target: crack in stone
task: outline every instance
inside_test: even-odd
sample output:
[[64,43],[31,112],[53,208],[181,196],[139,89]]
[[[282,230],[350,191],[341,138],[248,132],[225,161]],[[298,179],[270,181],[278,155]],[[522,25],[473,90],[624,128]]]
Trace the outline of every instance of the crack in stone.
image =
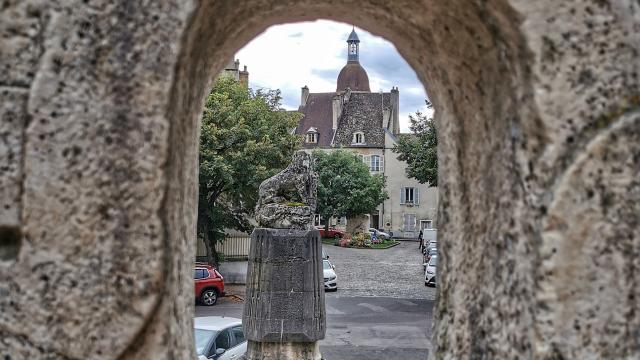
[[15,89],[26,90],[30,89],[31,84],[20,81],[10,81],[8,82],[0,80],[0,89],[6,89],[11,90]]

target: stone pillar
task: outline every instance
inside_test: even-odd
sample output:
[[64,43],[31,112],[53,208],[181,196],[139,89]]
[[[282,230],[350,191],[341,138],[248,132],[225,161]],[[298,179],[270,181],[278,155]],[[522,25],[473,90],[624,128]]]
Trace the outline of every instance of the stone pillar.
[[248,267],[246,300],[243,317],[243,325],[248,344],[246,358],[252,360],[320,360],[321,356],[317,342],[325,337],[326,324],[320,232],[312,226],[312,216],[315,212],[316,204],[317,176],[313,170],[313,160],[310,154],[299,150],[294,156],[291,164],[281,172],[266,180],[260,185],[258,202],[256,208],[256,219],[261,227],[253,230]]
[[317,360],[321,358],[317,341],[324,338],[326,326],[320,237],[317,230],[305,230],[258,228],[253,231],[248,267],[246,300],[243,317],[243,326],[248,343],[247,360],[288,359]]

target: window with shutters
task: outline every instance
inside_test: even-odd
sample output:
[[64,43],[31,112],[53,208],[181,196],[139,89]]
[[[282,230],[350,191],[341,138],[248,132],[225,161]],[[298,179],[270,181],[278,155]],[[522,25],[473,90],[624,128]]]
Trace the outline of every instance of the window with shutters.
[[374,172],[378,172],[383,171],[383,157],[378,155],[374,155],[370,156],[370,171]]
[[403,228],[405,232],[411,232],[415,231],[416,225],[416,214],[404,214],[403,218],[404,224]]
[[359,156],[363,163],[364,163],[368,166],[366,167],[370,167],[370,156],[368,155],[359,155]]
[[433,228],[433,224],[432,220],[420,220],[420,228],[424,230],[425,229],[431,229]]
[[413,187],[404,187],[401,189],[401,193],[400,195],[401,199],[400,203],[403,204],[419,204],[419,188]]

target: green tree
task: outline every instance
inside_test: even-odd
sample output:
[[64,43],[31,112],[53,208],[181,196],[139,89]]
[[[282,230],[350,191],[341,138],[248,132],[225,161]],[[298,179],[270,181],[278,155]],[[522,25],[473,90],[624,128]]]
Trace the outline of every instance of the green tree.
[[214,245],[219,241],[224,241],[224,229],[234,229],[242,231],[250,231],[252,227],[248,219],[252,216],[258,195],[258,187],[262,181],[278,172],[289,164],[293,153],[299,147],[300,138],[290,132],[298,123],[301,114],[282,111],[280,107],[281,96],[279,90],[252,92],[228,77],[223,76],[216,81],[212,90],[206,100],[202,118],[199,160],[199,194],[197,228],[198,236],[203,239],[207,250],[207,259],[210,264],[217,265],[219,258]]
[[[371,175],[368,166],[364,164],[358,155],[351,151],[343,150],[337,150],[332,152],[314,151],[314,156],[316,170],[318,174],[317,205],[317,212],[325,219],[344,216],[348,218],[373,212],[388,197],[385,189],[385,178],[381,175]],[[329,222],[325,224],[327,231]]]
[[414,178],[423,184],[427,183],[431,186],[437,186],[438,171],[437,148],[437,131],[434,120],[427,117],[420,112],[416,112],[415,117],[410,115],[410,123],[411,135],[400,136],[392,151],[399,154],[398,159],[407,162],[406,172],[409,177]]

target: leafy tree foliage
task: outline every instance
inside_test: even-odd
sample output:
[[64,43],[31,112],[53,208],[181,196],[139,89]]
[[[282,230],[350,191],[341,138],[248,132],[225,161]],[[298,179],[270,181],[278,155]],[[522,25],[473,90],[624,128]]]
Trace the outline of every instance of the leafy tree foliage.
[[[332,152],[314,151],[314,155],[316,170],[318,174],[317,207],[317,212],[325,219],[345,216],[349,218],[373,212],[388,196],[385,190],[385,178],[381,175],[371,175],[368,167],[362,161],[358,155],[353,152],[344,150],[337,150]],[[328,229],[328,220],[325,225]]]
[[261,182],[287,166],[300,143],[300,138],[290,133],[300,120],[300,114],[282,111],[280,107],[281,96],[279,90],[252,92],[228,77],[223,76],[218,79],[206,100],[202,118],[199,161],[199,191],[197,232],[206,244],[208,262],[217,266],[218,256],[215,250],[216,242],[224,240],[224,229],[234,229],[242,231],[250,231],[252,227],[249,220],[254,210],[258,195],[258,188]]
[[407,166],[406,171],[408,176],[417,180],[421,183],[427,183],[431,186],[437,186],[438,169],[437,150],[437,131],[434,120],[427,117],[420,112],[416,112],[415,117],[410,115],[410,127],[412,134],[408,136],[400,136],[393,150],[394,152],[399,154],[398,159],[407,162]]

